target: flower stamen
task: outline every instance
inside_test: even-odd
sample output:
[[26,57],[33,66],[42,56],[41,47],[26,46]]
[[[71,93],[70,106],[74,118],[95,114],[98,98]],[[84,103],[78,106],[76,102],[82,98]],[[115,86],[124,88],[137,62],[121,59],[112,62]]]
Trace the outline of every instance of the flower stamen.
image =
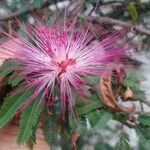
[[63,61],[59,64],[59,66],[61,69],[61,73],[66,72],[67,67],[72,65],[76,63],[77,62],[73,59],[65,59],[67,60]]

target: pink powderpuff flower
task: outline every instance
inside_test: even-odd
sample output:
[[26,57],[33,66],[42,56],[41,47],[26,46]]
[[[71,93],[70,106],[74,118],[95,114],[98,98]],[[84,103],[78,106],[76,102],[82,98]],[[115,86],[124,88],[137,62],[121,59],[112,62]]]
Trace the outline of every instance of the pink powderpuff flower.
[[[87,96],[89,92],[87,88],[88,82],[85,78],[93,76],[101,76],[103,72],[115,65],[119,63],[119,59],[123,56],[127,55],[128,51],[125,43],[120,42],[122,37],[123,37],[124,31],[118,31],[99,39],[95,39],[92,33],[89,32],[91,24],[85,27],[77,27],[76,23],[74,22],[69,25],[65,25],[63,28],[61,25],[56,25],[50,26],[40,25],[36,27],[26,26],[21,26],[23,27],[27,37],[23,37],[19,35],[15,36],[8,41],[1,45],[0,51],[1,59],[12,58],[20,64],[15,68],[21,70],[17,75],[25,79],[27,84],[19,90],[24,90],[31,87],[35,87],[34,91],[32,95],[22,107],[24,108],[32,102],[41,92],[45,98],[48,106],[52,105],[54,100],[56,96],[55,91],[55,87],[59,87],[61,103],[62,107],[62,111],[65,112],[66,108],[66,103],[71,110],[73,103],[73,92],[75,92],[81,96]],[[103,30],[102,26],[100,30]]]

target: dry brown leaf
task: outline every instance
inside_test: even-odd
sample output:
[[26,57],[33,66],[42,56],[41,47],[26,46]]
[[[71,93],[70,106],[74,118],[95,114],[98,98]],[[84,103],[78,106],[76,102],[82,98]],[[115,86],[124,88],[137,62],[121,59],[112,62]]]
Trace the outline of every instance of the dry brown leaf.
[[[110,73],[107,72],[107,74],[104,74],[101,79],[100,82],[100,89],[103,102],[105,106],[114,111],[122,112],[127,113],[134,112],[135,110],[135,106],[134,104],[129,107],[127,107],[119,105],[119,102],[118,104],[116,96],[114,96],[115,91],[112,90],[112,71],[108,72]],[[120,74],[121,75],[120,80],[121,78],[120,82],[121,81],[120,83],[123,83],[124,75],[123,73],[122,75]],[[115,70],[118,72],[119,72],[119,70]]]
[[135,96],[132,90],[128,87],[127,88],[127,89],[124,94],[123,99],[124,100],[126,101],[131,100],[135,100]]

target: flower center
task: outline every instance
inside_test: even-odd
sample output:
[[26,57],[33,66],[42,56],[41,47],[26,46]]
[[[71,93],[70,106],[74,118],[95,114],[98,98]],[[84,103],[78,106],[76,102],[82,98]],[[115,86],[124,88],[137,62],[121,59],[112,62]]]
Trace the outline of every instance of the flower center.
[[61,73],[64,72],[66,72],[66,69],[67,67],[72,65],[76,63],[76,61],[72,59],[66,59],[66,60],[61,62],[59,65],[59,66],[62,70]]

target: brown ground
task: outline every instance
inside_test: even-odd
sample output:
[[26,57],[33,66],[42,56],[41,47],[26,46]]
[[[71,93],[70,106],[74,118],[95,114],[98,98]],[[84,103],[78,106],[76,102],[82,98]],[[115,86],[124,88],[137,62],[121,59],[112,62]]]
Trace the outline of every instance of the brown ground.
[[[12,123],[5,128],[3,129],[0,129],[0,150],[29,150],[29,149],[26,145],[22,146],[21,147],[17,145],[16,141],[18,132],[18,125],[17,125],[13,123]],[[37,142],[33,149],[34,150],[50,150],[50,149],[46,142],[45,141],[43,133],[43,130],[40,128],[38,128],[37,133]]]

